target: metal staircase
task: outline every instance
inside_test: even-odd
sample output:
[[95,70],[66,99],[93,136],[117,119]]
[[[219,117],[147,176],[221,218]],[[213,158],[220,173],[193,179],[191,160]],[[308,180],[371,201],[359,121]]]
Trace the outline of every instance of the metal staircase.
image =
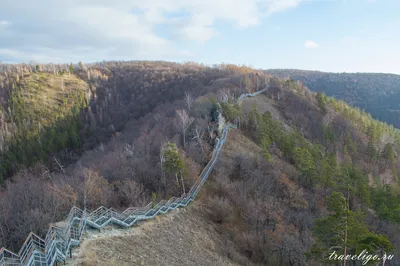
[[[4,248],[0,248],[0,266],[18,265],[41,266],[52,266],[59,262],[65,261],[72,247],[78,245],[87,226],[93,228],[100,229],[108,225],[113,224],[123,227],[129,227],[142,220],[152,219],[159,214],[163,214],[181,207],[184,207],[194,200],[210,174],[217,160],[228,133],[231,128],[237,128],[237,119],[234,124],[228,122],[223,128],[221,137],[218,141],[213,151],[211,159],[201,173],[200,178],[191,188],[189,192],[178,198],[174,197],[169,200],[162,200],[155,205],[151,201],[146,207],[131,207],[122,212],[119,212],[112,208],[100,207],[92,212],[88,212],[77,207],[73,207],[64,223],[64,227],[51,226],[48,231],[45,238],[43,239],[31,232],[17,254],[16,254]],[[253,97],[267,90],[267,87],[263,90],[253,93],[242,94],[238,99],[239,104],[245,97]]]

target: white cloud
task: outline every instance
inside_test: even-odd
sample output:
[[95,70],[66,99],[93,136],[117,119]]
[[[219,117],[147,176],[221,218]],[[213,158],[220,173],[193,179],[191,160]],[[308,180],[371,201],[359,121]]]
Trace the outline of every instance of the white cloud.
[[0,26],[7,26],[11,24],[9,21],[4,20],[0,20]]
[[268,0],[266,1],[261,1],[259,2],[264,2],[265,7],[266,5],[267,13],[270,14],[283,11],[287,9],[296,7],[297,6],[302,2],[305,0],[280,0],[282,1],[276,0],[278,1],[273,0],[269,1]]
[[310,49],[318,48],[319,46],[319,44],[313,41],[309,40],[304,43],[304,47]]
[[[183,53],[177,47],[177,38],[197,42],[204,42],[220,34],[216,26],[216,22],[222,21],[235,27],[242,28],[250,27],[260,23],[263,17],[297,6],[302,0],[145,0],[85,0],[54,1],[48,0],[16,0],[12,1],[2,1],[0,12],[0,60],[7,62],[17,62],[30,58],[41,58],[45,61],[52,59],[68,62],[76,58],[86,61],[90,58],[96,60],[121,59],[161,59],[172,60],[184,57],[188,53]],[[24,5],[24,9],[19,8]]]

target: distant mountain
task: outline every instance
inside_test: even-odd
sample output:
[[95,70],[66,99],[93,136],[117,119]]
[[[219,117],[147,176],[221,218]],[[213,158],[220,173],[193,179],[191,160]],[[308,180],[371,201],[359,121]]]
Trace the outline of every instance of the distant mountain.
[[289,78],[302,81],[310,90],[318,92],[325,92],[328,96],[332,96],[338,99],[342,99],[354,106],[363,109],[369,113],[375,118],[393,125],[400,129],[400,75],[393,74],[371,73],[332,73],[313,71],[286,69],[272,69],[265,71],[270,74],[282,78]]

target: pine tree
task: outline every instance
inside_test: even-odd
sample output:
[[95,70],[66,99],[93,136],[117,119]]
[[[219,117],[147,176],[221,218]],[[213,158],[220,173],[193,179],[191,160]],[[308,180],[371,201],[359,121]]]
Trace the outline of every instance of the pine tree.
[[293,155],[296,167],[300,172],[302,176],[303,180],[303,185],[304,185],[309,188],[311,188],[314,186],[316,178],[316,174],[315,163],[313,159],[312,155],[307,149],[303,148],[296,148],[294,149],[294,153]]
[[394,151],[392,143],[387,143],[384,148],[383,152],[383,156],[385,159],[386,160],[391,164],[394,162],[395,158]]
[[326,199],[328,211],[332,213],[326,217],[320,218],[316,220],[313,230],[313,235],[316,241],[308,254],[318,261],[327,262],[329,252],[336,251],[342,254],[346,253],[345,248],[347,244],[348,213],[347,203],[342,193],[338,192],[333,192],[331,196]]
[[271,154],[269,153],[269,149],[271,144],[270,133],[268,122],[268,119],[267,119],[260,114],[258,112],[257,117],[257,118],[259,125],[259,130],[258,128],[260,143],[261,143],[261,147],[263,151],[263,153],[267,161],[271,161]]
[[346,165],[351,165],[352,163],[352,158],[349,152],[349,150],[346,144],[343,149],[344,156],[344,160]]
[[334,154],[328,154],[322,159],[321,164],[321,170],[319,175],[320,179],[320,181],[325,188],[330,187],[331,187],[335,184],[333,179],[336,173],[336,158]]
[[377,235],[369,231],[366,225],[362,220],[363,216],[359,213],[355,213],[349,209],[349,194],[347,199],[339,192],[333,192],[331,196],[327,197],[326,201],[328,210],[331,214],[326,217],[320,218],[316,220],[313,230],[313,235],[316,241],[310,250],[306,255],[313,258],[318,261],[323,262],[334,262],[332,259],[349,254],[359,254],[363,249],[367,249],[371,253],[381,253],[382,250],[389,251],[392,249],[390,242],[384,235]]
[[324,112],[326,112],[327,98],[325,94],[326,93],[322,93],[318,92],[317,91],[316,98],[318,105],[318,107]]
[[337,178],[337,187],[343,191],[349,191],[352,195],[358,197],[366,206],[370,205],[370,194],[369,189],[368,178],[358,169],[351,165],[349,165],[341,168]]
[[175,174],[176,180],[177,180],[177,184],[179,184],[178,174],[180,176],[183,193],[185,193],[185,189],[184,185],[183,178],[184,163],[179,154],[177,149],[176,144],[169,142],[165,145],[164,150],[164,158],[163,166],[165,170],[166,173],[171,174]]
[[377,159],[377,151],[375,147],[375,145],[374,145],[372,140],[370,140],[368,144],[368,151],[370,158],[371,161],[376,161]]
[[393,248],[392,245],[385,235],[377,234],[373,234],[371,233],[364,237],[360,242],[360,250],[365,250],[369,252],[369,253],[373,253],[378,251],[382,257],[386,252],[390,252]]
[[355,157],[357,154],[357,145],[355,144],[351,135],[350,132],[346,132],[345,139],[345,144],[348,148],[349,154],[353,157]]

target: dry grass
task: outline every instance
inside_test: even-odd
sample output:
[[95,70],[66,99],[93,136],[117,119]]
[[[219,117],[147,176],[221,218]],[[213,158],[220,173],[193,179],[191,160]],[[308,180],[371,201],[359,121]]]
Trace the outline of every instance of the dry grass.
[[138,226],[120,233],[117,232],[112,235],[105,233],[100,234],[97,238],[87,239],[82,243],[78,257],[71,265],[97,265],[101,266],[116,265],[180,265],[237,265],[221,254],[224,243],[222,237],[215,228],[213,223],[203,216],[201,209],[200,202],[197,201],[185,209],[181,209],[177,210],[153,220],[142,223]]
[[286,124],[285,120],[277,108],[276,108],[273,100],[262,94],[255,97],[250,98],[246,98],[243,102],[242,107],[245,112],[250,112],[253,107],[256,106],[256,110],[260,113],[264,113],[268,111],[271,112],[272,117],[276,120],[280,121],[283,125],[285,129],[290,129],[290,126]]
[[76,102],[76,95],[78,92],[82,92],[86,93],[89,86],[87,83],[73,75],[64,74],[59,76],[47,73],[32,73],[21,81],[20,87],[20,92],[26,103],[26,108],[24,116],[30,118],[30,120],[39,121],[42,126],[49,126],[53,122],[55,114],[61,116],[67,112]]

